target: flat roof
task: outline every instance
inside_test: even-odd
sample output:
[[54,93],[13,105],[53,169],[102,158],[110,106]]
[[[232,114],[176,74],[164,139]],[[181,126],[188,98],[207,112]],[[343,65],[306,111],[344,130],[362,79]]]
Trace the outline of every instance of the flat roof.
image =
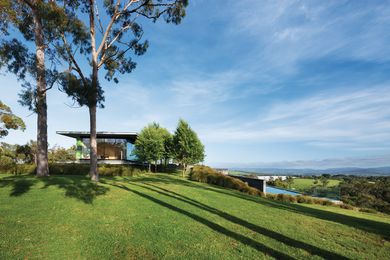
[[[100,139],[120,139],[135,140],[138,134],[135,132],[116,132],[98,131],[97,134],[97,138]],[[90,132],[88,131],[56,131],[57,134],[69,137],[76,138],[89,138],[90,136]]]

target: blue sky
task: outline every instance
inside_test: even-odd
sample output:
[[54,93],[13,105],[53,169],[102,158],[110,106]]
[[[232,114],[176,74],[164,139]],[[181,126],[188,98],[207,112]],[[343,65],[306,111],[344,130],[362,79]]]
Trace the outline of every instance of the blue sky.
[[[206,146],[206,163],[217,166],[311,167],[374,166],[390,165],[390,1],[261,1],[257,0],[229,1],[213,1],[195,0],[190,2],[186,17],[180,26],[169,25],[162,23],[145,23],[145,39],[150,40],[150,47],[145,55],[137,58],[137,68],[133,73],[121,76],[119,84],[103,81],[106,95],[106,108],[98,111],[98,131],[138,131],[149,122],[155,121],[173,131],[179,118],[187,120]],[[88,111],[84,108],[69,108],[70,102],[61,91],[53,90],[49,94],[49,143],[69,146],[73,144],[72,139],[54,134],[58,130],[88,130]],[[23,143],[36,137],[36,117],[17,103],[20,86],[13,76],[1,73],[0,98],[27,122],[26,132],[13,132],[3,140],[12,143]]]

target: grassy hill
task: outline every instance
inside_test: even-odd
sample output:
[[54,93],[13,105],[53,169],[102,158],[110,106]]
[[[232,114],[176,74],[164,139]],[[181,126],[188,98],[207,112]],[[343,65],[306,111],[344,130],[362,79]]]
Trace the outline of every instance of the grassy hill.
[[134,258],[170,258],[215,259],[258,258],[315,259],[324,258],[341,259],[350,258],[373,259],[390,259],[390,219],[388,215],[362,213],[338,208],[314,205],[289,204],[246,195],[234,191],[185,180],[175,176],[160,174],[153,174],[136,177],[102,178],[102,184],[96,185],[90,182],[87,178],[79,176],[54,176],[47,179],[38,179],[27,176],[16,177],[0,175],[0,259],[31,258],[44,258],[48,259],[69,258],[79,259]]

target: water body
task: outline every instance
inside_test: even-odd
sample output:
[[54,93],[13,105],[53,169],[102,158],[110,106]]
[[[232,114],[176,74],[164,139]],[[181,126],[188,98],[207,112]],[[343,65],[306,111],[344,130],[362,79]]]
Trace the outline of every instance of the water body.
[[[288,190],[282,189],[283,188],[278,188],[270,186],[266,186],[266,191],[267,193],[276,194],[285,194],[294,196],[303,195],[301,193]],[[324,197],[315,197],[321,199],[325,199],[333,202],[337,204],[342,203],[340,200]]]
[[285,194],[294,196],[301,195],[300,193],[287,190],[283,189],[270,186],[266,186],[266,191],[267,193],[278,194]]

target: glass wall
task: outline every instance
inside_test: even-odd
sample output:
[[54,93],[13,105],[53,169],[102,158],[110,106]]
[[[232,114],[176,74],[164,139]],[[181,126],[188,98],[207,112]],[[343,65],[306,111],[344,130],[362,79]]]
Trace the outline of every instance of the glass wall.
[[[98,160],[135,160],[134,154],[132,156],[133,145],[125,139],[101,139],[97,138],[97,150]],[[90,159],[90,138],[83,138],[77,139],[76,146],[77,146],[76,159]]]

